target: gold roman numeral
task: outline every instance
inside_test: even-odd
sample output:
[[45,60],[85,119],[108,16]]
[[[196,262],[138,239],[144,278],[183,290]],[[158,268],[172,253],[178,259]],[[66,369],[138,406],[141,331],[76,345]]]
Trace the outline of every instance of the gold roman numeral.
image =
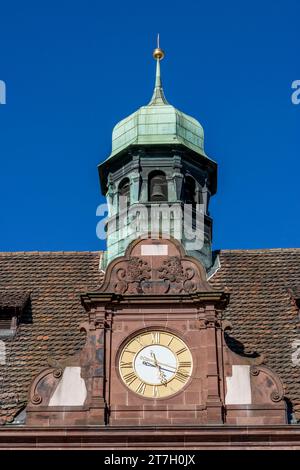
[[191,367],[191,365],[192,365],[190,361],[179,361],[179,368],[184,368]]
[[132,368],[132,362],[127,362],[121,361],[120,366],[122,368]]
[[134,351],[128,350],[130,349],[126,349],[125,348],[124,353],[129,353],[134,355],[136,352]]
[[144,346],[144,345],[140,336],[139,336],[135,338],[135,340],[140,346]]
[[187,351],[187,348],[185,347],[181,348],[180,350],[176,351],[176,354],[179,355]]
[[157,332],[152,332],[151,335],[152,340],[152,344],[159,344],[160,342],[160,332],[156,331]]
[[146,387],[146,384],[144,382],[140,382],[140,383],[136,389],[136,392],[141,394],[144,395]]
[[129,373],[124,375],[123,377],[126,383],[126,384],[131,385],[137,378],[135,372],[131,372]]
[[153,396],[154,398],[158,398],[159,396],[159,390],[157,385],[154,385],[153,388]]
[[185,383],[189,377],[190,376],[185,373],[180,371],[177,371],[175,375],[175,378],[181,382],[181,383]]
[[171,346],[170,345],[174,339],[173,335],[167,345],[167,346]]

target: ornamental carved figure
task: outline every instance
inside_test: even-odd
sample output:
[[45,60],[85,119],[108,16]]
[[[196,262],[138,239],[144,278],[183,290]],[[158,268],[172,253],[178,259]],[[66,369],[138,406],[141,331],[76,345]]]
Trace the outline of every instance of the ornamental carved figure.
[[114,260],[107,266],[103,282],[98,292],[114,293],[120,295],[135,295],[140,294],[151,295],[194,294],[200,292],[204,292],[212,291],[212,286],[207,282],[205,269],[200,262],[195,259],[186,256],[184,250],[178,243],[168,239],[164,239],[154,240],[141,238],[132,242],[127,249],[125,255]]
[[158,268],[159,278],[165,280],[168,286],[167,292],[174,293],[182,293],[180,292],[188,293],[193,292],[197,290],[197,284],[192,280],[195,275],[195,270],[191,267],[186,268],[184,269],[182,265],[181,260],[178,256],[172,256],[167,259],[163,261],[162,265]]
[[122,267],[118,269],[117,273],[117,277],[118,281],[115,286],[115,292],[121,294],[127,293],[128,294],[135,294],[143,292],[142,286],[142,282],[147,280],[151,278],[151,269],[148,262],[138,257],[132,257],[128,262],[127,269]]

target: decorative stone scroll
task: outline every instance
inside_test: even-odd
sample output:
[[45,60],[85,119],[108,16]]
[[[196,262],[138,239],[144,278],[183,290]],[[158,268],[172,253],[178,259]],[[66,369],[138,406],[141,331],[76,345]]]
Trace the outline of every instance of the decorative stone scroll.
[[160,268],[158,268],[159,273],[159,278],[164,279],[167,286],[167,292],[174,293],[183,293],[195,292],[197,289],[197,284],[193,280],[195,277],[195,269],[191,266],[184,269],[182,264],[180,258],[176,256],[173,256],[168,259],[164,260]]
[[265,366],[261,365],[257,365],[255,366],[251,366],[250,371],[252,378],[251,382],[252,388],[252,393],[253,399],[255,403],[272,403],[270,402],[278,403],[284,399],[284,389],[281,381],[277,375],[272,370]]
[[80,325],[80,329],[86,331],[86,343],[82,350],[76,355],[64,358],[58,361],[48,357],[48,362],[51,367],[43,370],[32,381],[29,391],[28,404],[26,409],[27,415],[26,424],[33,425],[53,426],[58,425],[104,425],[106,420],[106,405],[104,395],[105,369],[105,355],[104,350],[106,322],[102,315],[92,310],[89,314],[89,321]]
[[102,292],[113,293],[125,295],[150,294],[189,294],[199,291],[204,292],[213,290],[206,280],[206,274],[204,269],[200,262],[194,258],[186,256],[183,248],[176,240],[162,239],[153,240],[151,239],[140,239],[130,244],[124,256],[118,258],[110,263],[106,272],[104,282],[99,291]]
[[128,262],[126,267],[121,267],[117,269],[116,276],[118,280],[115,285],[115,292],[121,294],[127,293],[128,294],[132,294],[143,293],[145,288],[145,284],[151,277],[151,269],[147,261],[137,257],[132,257]]

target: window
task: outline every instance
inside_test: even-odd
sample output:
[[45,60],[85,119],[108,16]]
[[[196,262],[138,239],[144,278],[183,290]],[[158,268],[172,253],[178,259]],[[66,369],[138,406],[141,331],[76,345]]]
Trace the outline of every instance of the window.
[[120,183],[118,189],[119,204],[119,208],[122,207],[130,206],[130,182],[129,178],[124,178]]
[[0,292],[0,338],[4,338],[14,336],[16,332],[22,316],[22,322],[32,322],[31,316],[30,301],[30,295],[27,291],[9,290],[5,290]]
[[167,202],[168,200],[168,190],[166,177],[164,173],[160,171],[154,171],[149,175],[148,184],[148,199],[150,202],[163,201]]
[[0,311],[0,337],[5,337],[14,335],[17,325],[17,316],[15,312],[15,309],[5,308],[1,308]]
[[10,329],[11,328],[12,318],[10,313],[4,309],[4,311],[0,313],[0,330]]
[[196,199],[196,184],[194,178],[191,177],[191,176],[187,176],[185,177],[184,188],[184,202],[187,204],[193,204],[193,205],[197,202]]

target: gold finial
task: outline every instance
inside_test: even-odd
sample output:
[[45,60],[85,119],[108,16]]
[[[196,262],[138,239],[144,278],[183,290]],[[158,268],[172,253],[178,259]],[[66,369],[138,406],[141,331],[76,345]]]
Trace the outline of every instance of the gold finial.
[[154,49],[153,54],[154,59],[158,60],[162,60],[163,59],[165,55],[164,51],[160,48],[159,39],[159,33],[157,36],[157,47]]

